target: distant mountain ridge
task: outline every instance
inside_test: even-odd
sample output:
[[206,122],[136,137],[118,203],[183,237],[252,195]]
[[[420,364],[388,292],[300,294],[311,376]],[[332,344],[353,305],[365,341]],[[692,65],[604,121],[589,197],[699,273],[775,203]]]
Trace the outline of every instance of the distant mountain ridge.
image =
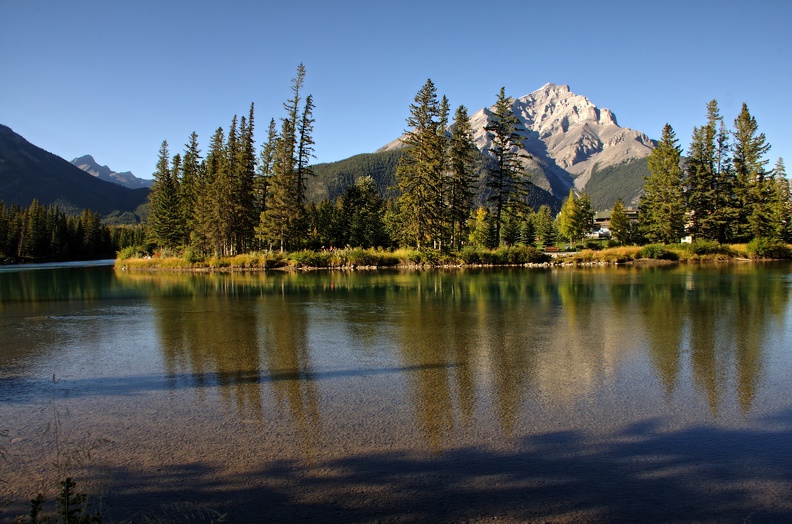
[[141,205],[147,202],[148,188],[132,189],[98,179],[73,165],[68,161],[32,144],[8,127],[0,124],[0,199],[8,205],[17,204],[27,208],[35,198],[43,205],[57,204],[66,212],[78,212],[85,208],[104,215],[120,212],[135,213]]
[[149,188],[153,185],[153,180],[143,179],[137,177],[129,171],[121,172],[116,172],[112,170],[106,165],[99,165],[91,155],[84,155],[74,159],[70,163],[82,170],[102,180],[113,183],[118,184],[131,189]]
[[[592,197],[592,204],[599,209],[608,209],[619,196],[627,203],[636,203],[643,186],[643,176],[648,175],[646,159],[656,143],[643,133],[619,126],[614,113],[608,109],[600,109],[583,96],[573,93],[567,85],[546,84],[528,95],[512,100],[512,108],[526,132],[523,152],[532,158],[525,160],[525,168],[531,174],[533,183],[560,200],[565,199],[571,187],[578,192],[587,191]],[[487,151],[492,145],[485,128],[490,116],[491,107],[484,107],[470,116],[476,145],[482,151]],[[404,147],[401,136],[377,151],[392,151]],[[604,177],[594,176],[598,173],[607,172],[608,189],[600,187]]]

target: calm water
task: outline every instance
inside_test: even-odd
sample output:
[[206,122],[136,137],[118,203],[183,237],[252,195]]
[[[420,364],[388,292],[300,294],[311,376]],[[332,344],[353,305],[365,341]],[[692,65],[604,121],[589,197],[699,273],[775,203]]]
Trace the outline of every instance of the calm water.
[[30,271],[0,270],[0,428],[9,432],[0,442],[8,455],[0,468],[7,518],[60,471],[73,475],[85,489],[106,494],[106,516],[114,520],[171,517],[179,511],[220,511],[233,521],[344,520],[473,520],[495,518],[518,521],[789,521],[792,517],[792,353],[791,266],[787,264],[575,270],[482,270],[414,272],[194,275],[123,273],[108,267],[62,267]]

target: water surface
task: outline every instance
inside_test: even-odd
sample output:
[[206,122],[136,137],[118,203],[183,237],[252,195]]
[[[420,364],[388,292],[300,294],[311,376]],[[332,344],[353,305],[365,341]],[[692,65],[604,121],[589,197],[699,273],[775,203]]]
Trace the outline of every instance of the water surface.
[[784,521],[792,517],[792,399],[789,264],[645,268],[272,273],[191,275],[116,272],[110,267],[74,267],[0,272],[0,425],[8,458],[0,467],[8,499],[26,501],[37,484],[63,470],[94,491],[106,493],[107,515],[115,520],[161,515],[186,507],[220,511],[237,520],[470,520],[494,518],[517,521],[634,520]]

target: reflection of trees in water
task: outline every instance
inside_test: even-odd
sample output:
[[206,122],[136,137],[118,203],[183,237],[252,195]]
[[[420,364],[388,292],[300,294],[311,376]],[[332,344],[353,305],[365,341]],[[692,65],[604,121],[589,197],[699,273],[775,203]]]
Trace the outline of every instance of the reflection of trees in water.
[[311,459],[318,448],[321,430],[320,402],[308,345],[308,319],[303,305],[285,293],[281,296],[273,295],[262,298],[258,322],[260,321],[264,355],[273,391],[280,410],[285,407],[297,433],[307,457]]
[[261,419],[262,409],[259,385],[260,370],[257,326],[255,312],[251,307],[241,306],[232,296],[218,295],[195,295],[187,304],[183,298],[177,299],[168,296],[152,298],[155,311],[166,371],[173,387],[188,386],[196,388],[200,395],[204,395],[204,387],[217,386],[218,395],[230,405],[235,404],[240,416]]
[[[403,375],[410,390],[416,425],[432,448],[441,449],[453,435],[480,422],[489,407],[506,434],[514,432],[521,418],[529,417],[538,396],[573,403],[602,388],[621,368],[625,356],[644,346],[656,376],[669,398],[676,393],[686,371],[715,415],[731,387],[742,409],[750,411],[761,378],[767,327],[773,322],[784,324],[788,298],[783,278],[787,270],[753,265],[703,269],[684,266],[669,268],[539,271],[530,270],[480,271],[379,272],[373,273],[329,272],[267,275],[179,276],[162,284],[165,290],[155,301],[165,360],[174,379],[223,385],[224,396],[262,416],[260,382],[268,372],[276,400],[289,414],[306,449],[314,449],[320,434],[321,413],[316,373],[310,361],[308,304],[332,307],[333,321],[343,322],[347,333],[362,348],[377,347],[379,351],[397,351],[410,372]],[[240,309],[239,300],[246,300],[249,306]],[[191,307],[184,308],[185,295]]]
[[743,411],[750,411],[761,378],[767,333],[770,322],[783,322],[783,314],[787,307],[788,293],[783,277],[787,269],[753,265],[748,267],[730,266],[714,269],[692,269],[684,266],[673,270],[648,271],[636,286],[653,361],[668,391],[672,392],[682,365],[684,344],[689,344],[691,369],[694,383],[705,393],[712,413],[717,415],[723,394],[730,382],[730,369],[732,365],[737,399]]

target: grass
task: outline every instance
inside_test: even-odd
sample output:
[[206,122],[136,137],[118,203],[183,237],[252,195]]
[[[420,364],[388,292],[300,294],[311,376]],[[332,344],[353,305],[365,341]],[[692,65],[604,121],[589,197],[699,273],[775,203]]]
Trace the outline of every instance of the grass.
[[447,252],[431,249],[400,248],[395,250],[352,248],[319,251],[303,250],[289,253],[269,252],[255,252],[227,257],[202,257],[187,249],[181,252],[168,251],[147,255],[134,248],[120,254],[115,264],[119,270],[211,271],[253,271],[279,269],[341,269],[407,267],[451,267],[466,266],[619,264],[645,260],[671,261],[691,263],[726,261],[736,259],[792,259],[792,245],[765,239],[757,239],[748,244],[721,245],[716,242],[704,241],[682,244],[604,247],[608,244],[598,243],[573,252],[560,252],[554,257],[532,246],[517,246],[489,249],[467,246],[460,251]]

